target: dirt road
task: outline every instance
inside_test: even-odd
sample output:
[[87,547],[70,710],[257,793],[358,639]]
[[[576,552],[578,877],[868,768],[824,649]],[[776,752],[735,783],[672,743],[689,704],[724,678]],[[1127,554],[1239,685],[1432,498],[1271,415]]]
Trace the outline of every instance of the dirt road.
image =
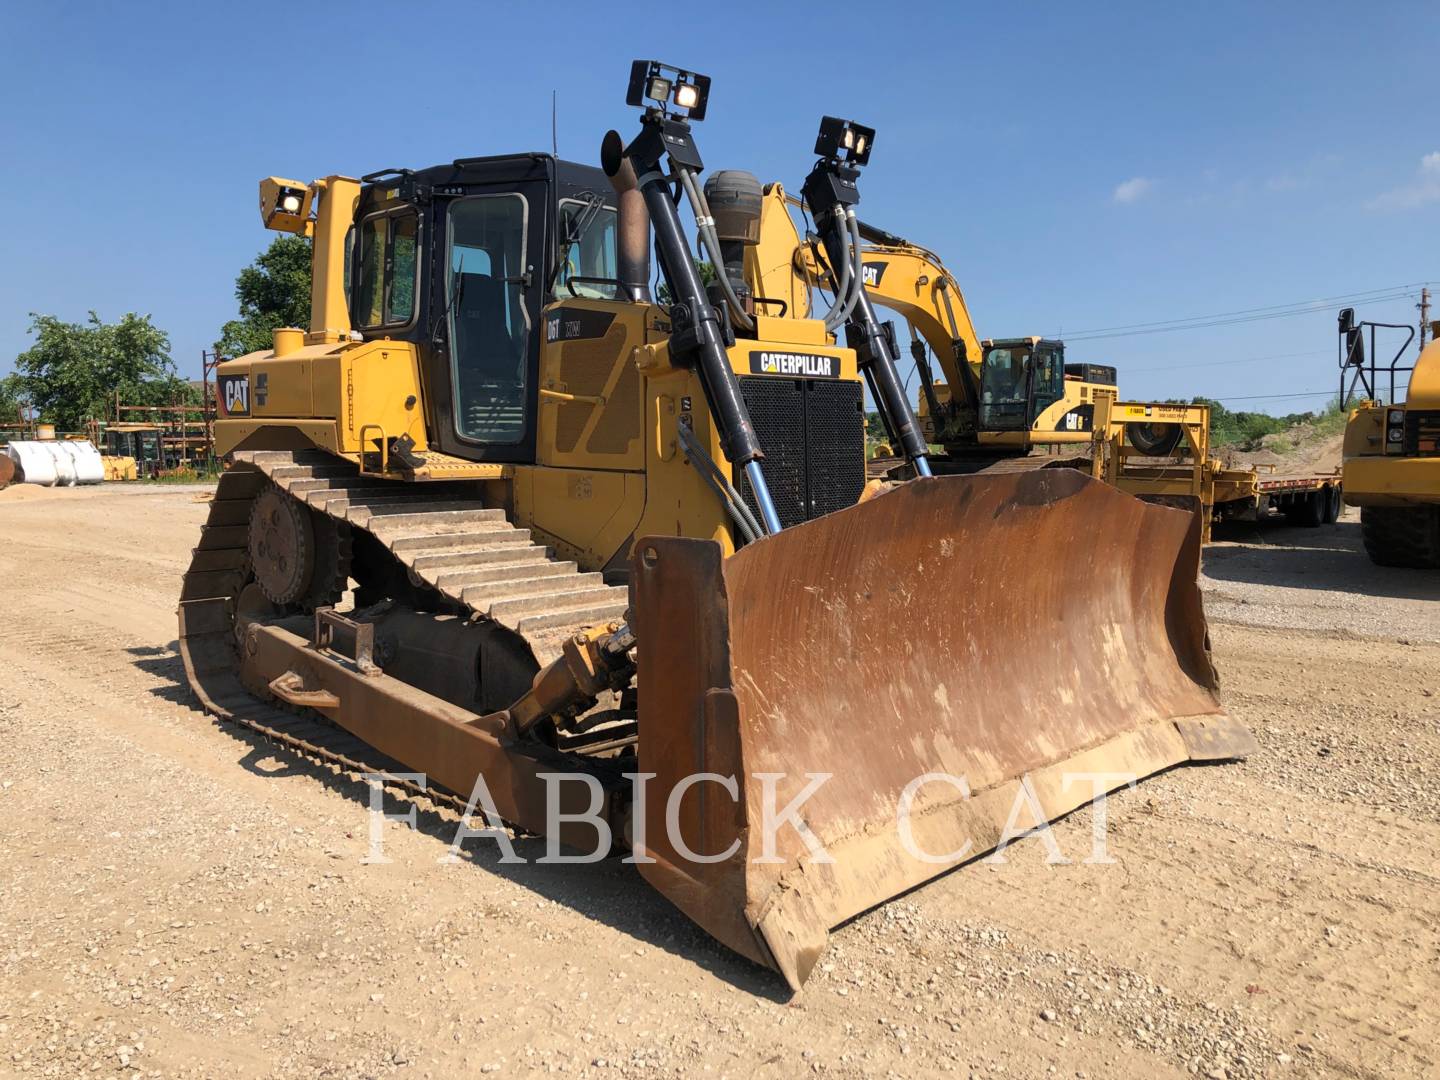
[[1088,865],[1094,812],[1078,812],[1052,831],[1069,864],[1049,865],[1037,838],[1014,844],[1004,865],[970,865],[836,931],[823,967],[799,996],[708,940],[623,866],[504,865],[482,844],[462,863],[442,866],[454,820],[421,808],[418,831],[386,827],[387,865],[367,865],[366,787],[218,726],[192,707],[175,652],[175,587],[204,514],[203,492],[109,487],[0,498],[0,1074],[333,1077],[554,1073],[653,1076],[929,1075],[1059,1077],[1436,1076],[1440,1059],[1440,649],[1433,576],[1376,573],[1354,549],[1354,524],[1234,537],[1207,555],[1215,645],[1227,706],[1255,729],[1265,753],[1245,765],[1174,771],[1109,800],[1109,865]]

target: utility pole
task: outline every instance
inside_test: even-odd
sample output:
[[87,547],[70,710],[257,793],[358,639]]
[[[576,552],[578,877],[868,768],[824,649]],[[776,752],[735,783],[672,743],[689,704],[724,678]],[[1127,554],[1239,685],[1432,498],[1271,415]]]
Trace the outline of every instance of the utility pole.
[[1428,287],[1422,287],[1421,298],[1418,307],[1420,312],[1418,341],[1420,350],[1425,349],[1426,335],[1429,324],[1430,295]]

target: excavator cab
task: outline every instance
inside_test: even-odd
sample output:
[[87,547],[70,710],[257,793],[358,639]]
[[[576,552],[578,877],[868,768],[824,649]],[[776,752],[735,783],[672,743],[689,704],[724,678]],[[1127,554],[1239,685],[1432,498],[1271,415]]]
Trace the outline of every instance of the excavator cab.
[[982,343],[980,425],[981,431],[1011,431],[1028,430],[1043,412],[1065,396],[1064,347],[1062,342],[1035,338],[988,340]]

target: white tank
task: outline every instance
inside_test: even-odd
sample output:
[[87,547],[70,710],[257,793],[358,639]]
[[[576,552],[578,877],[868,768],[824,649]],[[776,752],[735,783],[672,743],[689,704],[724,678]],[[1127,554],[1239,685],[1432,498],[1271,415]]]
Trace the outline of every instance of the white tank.
[[103,461],[97,448],[87,440],[14,441],[9,444],[8,454],[17,464],[18,481],[45,486],[64,486],[99,483],[105,478]]

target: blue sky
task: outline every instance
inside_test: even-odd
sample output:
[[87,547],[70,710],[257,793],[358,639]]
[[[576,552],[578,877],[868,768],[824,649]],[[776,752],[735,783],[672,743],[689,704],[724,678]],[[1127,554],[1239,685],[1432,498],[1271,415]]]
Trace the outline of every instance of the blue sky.
[[[713,75],[710,115],[698,135],[709,168],[740,167],[798,188],[821,113],[852,117],[879,130],[862,189],[862,218],[938,250],[962,285],[981,335],[1072,334],[1070,359],[1118,364],[1125,397],[1208,395],[1280,413],[1320,404],[1335,384],[1333,302],[1302,315],[1163,333],[1084,339],[1083,331],[1315,301],[1440,278],[1432,250],[1440,219],[1440,159],[1427,50],[1440,34],[1440,7],[1418,4],[1171,4],[613,5],[579,4],[231,5],[142,3],[10,5],[0,40],[0,172],[11,206],[0,265],[0,372],[26,347],[29,310],[75,319],[146,311],[169,332],[181,370],[198,373],[200,351],[234,312],[233,277],[269,241],[256,212],[256,180],[271,173],[300,178],[438,163],[459,156],[549,147],[551,87],[558,89],[561,155],[594,162],[603,131],[636,127],[622,97],[630,59],[652,56]],[[1361,305],[1366,317],[1413,323],[1415,296]],[[1310,398],[1255,398],[1318,389]]]

